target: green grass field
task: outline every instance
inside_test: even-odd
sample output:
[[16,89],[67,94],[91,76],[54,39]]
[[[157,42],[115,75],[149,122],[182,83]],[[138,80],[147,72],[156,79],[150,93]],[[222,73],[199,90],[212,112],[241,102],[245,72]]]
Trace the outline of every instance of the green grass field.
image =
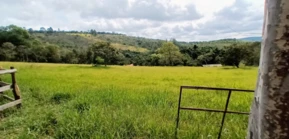
[[[246,89],[254,89],[257,76],[257,68],[214,68],[192,67],[134,67],[124,66],[94,67],[87,65],[48,64],[26,63],[16,63],[0,62],[0,66],[7,68],[13,66],[18,69],[16,76],[22,93],[23,101],[23,107],[20,109],[12,108],[4,111],[0,120],[0,138],[6,139],[11,138],[99,138],[150,138],[154,139],[161,138],[167,139],[174,138],[179,89],[180,85],[192,85],[216,87],[222,87]],[[181,111],[180,123],[179,138],[192,138],[196,139],[209,138],[216,138],[221,120],[222,113],[212,113],[192,111]],[[224,109],[227,93],[218,91],[201,91],[185,90],[182,105],[185,106]],[[245,138],[248,120],[248,116],[240,115],[232,115],[228,114],[225,122],[222,137],[232,139]],[[244,93],[233,93],[229,106],[229,110],[249,111],[251,100],[254,94]],[[9,75],[1,76],[2,80],[9,81]],[[4,100],[0,98],[0,105]]]

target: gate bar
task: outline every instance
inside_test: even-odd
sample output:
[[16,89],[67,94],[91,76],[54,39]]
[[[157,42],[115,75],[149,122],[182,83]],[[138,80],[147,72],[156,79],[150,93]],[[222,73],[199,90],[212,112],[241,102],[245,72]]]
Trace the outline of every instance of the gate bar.
[[[234,114],[242,114],[247,115],[251,114],[247,112],[229,111],[228,110],[227,111],[230,99],[230,98],[232,91],[241,92],[254,92],[254,90],[237,89],[227,88],[220,88],[212,87],[194,86],[180,86],[180,90],[178,106],[178,110],[177,114],[176,123],[175,137],[177,138],[177,135],[179,126],[179,122],[180,110],[194,110],[198,111],[215,112],[222,112],[223,114],[222,120],[218,136],[218,139],[222,138],[221,137],[222,129],[225,121],[225,117],[227,113]],[[228,94],[228,96],[226,102],[225,109],[223,110],[210,109],[202,108],[195,108],[181,107],[182,91],[184,89],[194,89],[199,90],[197,89],[206,90],[214,90],[229,91]]]

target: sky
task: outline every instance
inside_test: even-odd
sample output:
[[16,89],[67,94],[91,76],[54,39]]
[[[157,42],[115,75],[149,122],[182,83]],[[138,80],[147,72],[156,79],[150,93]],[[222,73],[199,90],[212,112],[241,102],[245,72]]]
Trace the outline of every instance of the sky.
[[179,41],[201,41],[214,40],[228,38],[238,38],[256,36],[261,36],[263,19],[264,4],[264,0],[1,0],[0,9],[0,26],[6,26],[12,24],[22,27],[31,28],[38,30],[42,27],[52,27],[53,29],[86,31],[92,29],[99,31],[117,32],[132,36],[147,37],[157,39],[170,39],[174,38]]

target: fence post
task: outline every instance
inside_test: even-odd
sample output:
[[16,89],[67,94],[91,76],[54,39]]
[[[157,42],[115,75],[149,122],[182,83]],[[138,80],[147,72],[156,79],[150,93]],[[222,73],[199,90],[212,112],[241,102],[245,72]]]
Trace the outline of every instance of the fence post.
[[[21,98],[20,94],[20,90],[18,86],[16,81],[15,72],[13,72],[12,74],[11,72],[12,82],[12,89],[15,100],[17,100]],[[21,103],[16,106],[18,107],[22,106],[21,105]],[[10,67],[10,69],[14,69],[14,67]]]
[[182,85],[180,88],[179,100],[178,105],[177,117],[176,122],[175,136],[177,138],[178,127],[179,125],[179,121],[180,107],[182,95]]

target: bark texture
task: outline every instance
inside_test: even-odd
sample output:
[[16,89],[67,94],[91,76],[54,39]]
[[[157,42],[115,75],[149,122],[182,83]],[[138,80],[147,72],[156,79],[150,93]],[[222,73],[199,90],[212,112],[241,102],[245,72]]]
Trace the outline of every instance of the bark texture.
[[251,109],[251,114],[249,120],[248,136],[246,137],[249,139],[289,139],[289,73],[289,4],[289,0],[266,0],[265,9],[263,36],[260,64],[259,67],[259,72],[257,84],[255,92],[255,97],[252,104]]

